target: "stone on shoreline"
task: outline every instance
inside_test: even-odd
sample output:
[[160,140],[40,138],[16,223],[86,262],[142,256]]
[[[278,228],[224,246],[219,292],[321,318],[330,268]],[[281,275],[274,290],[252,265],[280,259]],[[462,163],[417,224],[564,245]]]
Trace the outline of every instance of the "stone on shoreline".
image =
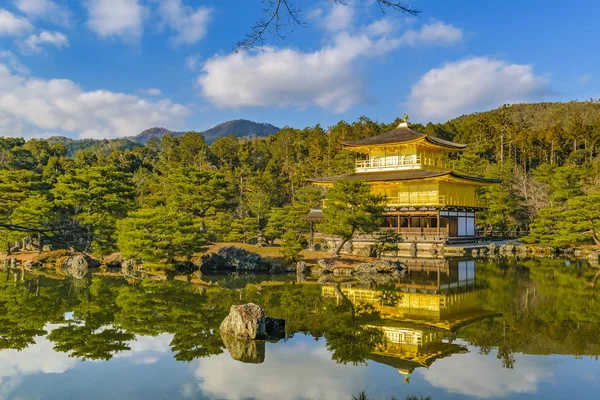
[[82,254],[78,254],[76,255],[68,256],[61,261],[60,267],[63,273],[69,276],[71,276],[77,279],[83,279],[87,273],[89,268],[96,268],[100,266],[100,263],[96,260],[86,255]]
[[201,270],[205,272],[208,271],[222,271],[255,272],[269,272],[272,268],[274,273],[287,272],[282,267],[280,271],[277,267],[273,269],[273,265],[263,260],[258,254],[250,252],[242,248],[234,246],[221,247],[217,253],[212,253],[202,256],[201,261]]

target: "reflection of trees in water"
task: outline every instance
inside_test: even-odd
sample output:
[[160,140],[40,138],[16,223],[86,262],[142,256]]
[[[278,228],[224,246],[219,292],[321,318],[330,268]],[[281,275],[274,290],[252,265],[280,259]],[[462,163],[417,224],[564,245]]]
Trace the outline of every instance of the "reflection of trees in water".
[[[128,350],[130,342],[138,335],[156,336],[162,333],[169,333],[173,335],[170,345],[176,360],[188,361],[221,353],[224,347],[218,328],[232,304],[252,301],[265,307],[268,315],[286,318],[288,334],[304,331],[316,338],[325,337],[336,362],[362,363],[377,344],[381,343],[381,334],[375,328],[362,326],[377,319],[377,314],[368,307],[355,307],[348,303],[337,304],[335,300],[322,298],[319,286],[283,284],[272,286],[246,285],[241,291],[211,286],[200,293],[191,285],[178,281],[144,281],[136,285],[129,285],[125,279],[94,276],[84,285],[74,286],[70,280],[52,280],[43,278],[38,286],[32,278],[21,280],[20,275],[15,281],[12,274],[0,284],[0,348],[23,349],[33,344],[35,336],[47,334],[43,327],[48,323],[62,324],[47,335],[55,344],[55,350],[68,353],[76,358],[109,360],[117,353]],[[72,319],[64,323],[64,313],[72,311]]]
[[72,300],[67,296],[68,282],[64,281],[53,281],[40,277],[34,276],[24,271],[7,271],[1,272],[4,279],[0,279],[0,349],[13,349],[22,350],[35,343],[35,337],[46,334],[44,328],[47,323],[58,323],[64,321],[63,316]]
[[[176,360],[188,361],[221,353],[225,347],[217,328],[232,304],[254,302],[264,307],[268,315],[286,319],[287,334],[303,332],[317,339],[324,337],[328,348],[338,363],[363,363],[385,339],[378,326],[383,325],[379,314],[370,306],[322,296],[320,285],[280,283],[271,285],[248,283],[240,287],[224,288],[214,284],[199,292],[195,286],[179,281],[146,281],[131,285],[125,279],[94,276],[84,285],[74,286],[70,279],[54,280],[20,272],[3,272],[0,281],[0,349],[23,349],[33,344],[36,336],[47,334],[44,328],[48,323],[61,324],[47,336],[55,343],[55,349],[85,359],[110,359],[117,353],[128,349],[132,340],[139,335],[156,336],[166,332],[173,336],[170,345]],[[503,316],[464,325],[452,336],[463,338],[486,354],[496,351],[505,368],[514,367],[514,353],[543,354],[553,353],[596,356],[600,354],[600,309],[590,306],[592,291],[583,283],[593,277],[595,270],[574,265],[569,267],[561,260],[482,263],[478,264],[478,279],[489,288],[480,299],[482,308]],[[401,295],[393,288],[385,288],[380,295],[380,302],[392,305]],[[72,320],[65,323],[64,312],[73,311]]]
[[502,317],[482,321],[465,326],[458,331],[458,335],[478,347],[481,353],[488,354],[497,347],[497,356],[506,368],[514,368],[514,352],[530,354],[569,354],[579,356],[586,355],[598,357],[600,353],[600,308],[591,306],[593,292],[585,286],[585,282],[590,280],[597,271],[580,263],[568,263],[563,260],[538,260],[502,261],[495,263],[483,263],[479,265],[478,278],[486,282],[490,289],[481,300],[483,307],[501,313]]

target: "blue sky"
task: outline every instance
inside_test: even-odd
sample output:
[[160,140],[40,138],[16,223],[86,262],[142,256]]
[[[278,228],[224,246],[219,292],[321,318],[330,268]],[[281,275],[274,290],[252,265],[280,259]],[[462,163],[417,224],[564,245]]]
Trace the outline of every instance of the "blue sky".
[[575,0],[567,5],[557,1],[444,1],[406,0],[422,12],[418,18],[389,11],[383,15],[373,0],[350,0],[348,6],[337,6],[326,0],[295,0],[307,28],[297,28],[283,40],[267,35],[267,48],[236,53],[231,50],[261,14],[261,0],[0,0],[0,136],[46,137],[58,134],[73,137],[111,138],[137,134],[146,127],[161,126],[176,130],[203,130],[226,120],[241,118],[300,128],[318,123],[326,127],[342,119],[352,122],[362,115],[387,123],[407,112],[413,122],[442,121],[469,112],[480,111],[515,102],[586,100],[600,97],[600,76],[597,72],[600,2]]

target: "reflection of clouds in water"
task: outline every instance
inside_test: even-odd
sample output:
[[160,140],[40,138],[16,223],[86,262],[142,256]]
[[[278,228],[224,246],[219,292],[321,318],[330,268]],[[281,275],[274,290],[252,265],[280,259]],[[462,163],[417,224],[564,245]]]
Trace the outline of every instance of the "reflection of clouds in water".
[[[12,350],[0,350],[0,400],[11,398],[10,394],[22,383],[24,377],[28,375],[57,373],[61,374],[73,368],[79,361],[75,358],[71,358],[68,353],[53,351],[54,344],[44,336],[35,337],[35,343],[22,351]],[[140,336],[128,343],[130,350],[115,354],[114,358],[129,359],[131,363],[139,365],[146,364],[156,364],[162,355],[170,354],[170,344],[173,334],[162,334],[155,337],[149,336]],[[44,328],[48,333],[62,325],[47,324]],[[88,361],[102,363],[105,361],[96,361]]]
[[[35,337],[35,344],[21,351],[13,350],[4,350],[0,352],[0,399],[5,399],[10,398],[9,394],[21,383],[23,377],[27,375],[32,375],[40,373],[54,373],[61,374],[74,367],[78,361],[74,358],[70,358],[66,353],[55,352],[53,348],[55,344],[44,337]],[[47,325],[44,329],[49,332],[59,326],[57,325]]]
[[547,357],[542,358],[520,354],[515,354],[515,369],[503,369],[501,361],[491,355],[486,356],[478,354],[477,349],[470,347],[470,353],[454,355],[448,358],[437,360],[428,370],[422,369],[417,370],[429,383],[435,387],[446,389],[450,393],[460,394],[485,398],[494,398],[516,393],[535,393],[539,382],[553,378],[555,364]]
[[160,359],[160,355],[171,354],[170,343],[173,339],[173,335],[168,333],[164,333],[157,336],[137,336],[135,340],[128,342],[130,349],[116,354],[115,353],[114,358],[124,358],[131,359],[132,364],[155,364]]
[[263,364],[245,364],[232,359],[226,350],[223,354],[206,359],[202,359],[193,364],[194,374],[198,381],[198,386],[206,396],[231,400],[240,400],[250,398],[269,400],[316,399],[332,399],[349,398],[363,388],[367,378],[365,368],[337,364],[331,358],[331,354],[321,347],[323,343],[289,343],[280,342],[272,345],[267,344],[266,359]]

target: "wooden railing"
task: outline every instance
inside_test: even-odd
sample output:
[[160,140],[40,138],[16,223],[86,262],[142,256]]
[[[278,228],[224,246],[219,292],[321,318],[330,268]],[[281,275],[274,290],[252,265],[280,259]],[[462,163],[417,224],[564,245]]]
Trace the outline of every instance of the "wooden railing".
[[414,166],[429,166],[450,169],[452,168],[452,164],[441,160],[437,158],[423,157],[420,155],[413,155],[409,156],[401,156],[383,157],[379,158],[377,157],[369,159],[356,161],[356,169],[364,169],[373,168],[375,169],[389,167]]
[[407,193],[401,193],[396,197],[388,197],[387,202],[389,206],[427,205],[448,206],[486,207],[487,207],[486,202],[480,200],[453,198],[455,197],[449,197],[445,195],[430,195],[417,192],[418,193]]

